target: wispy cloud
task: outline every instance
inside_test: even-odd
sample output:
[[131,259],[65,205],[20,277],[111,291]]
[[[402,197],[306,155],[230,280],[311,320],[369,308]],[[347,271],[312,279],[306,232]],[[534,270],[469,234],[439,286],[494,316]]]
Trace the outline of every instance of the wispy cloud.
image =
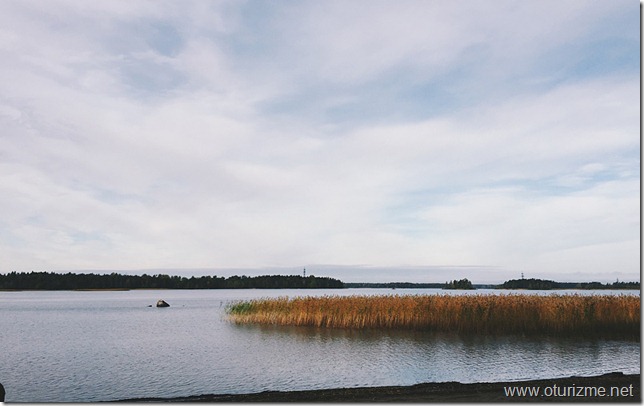
[[43,269],[114,269],[295,266],[301,264],[369,265],[374,267],[475,265],[514,276],[519,268],[539,275],[587,272],[584,277],[639,278],[639,9],[626,2],[494,2],[301,2],[291,3],[217,2],[6,2],[0,5],[0,187],[0,252],[4,260],[0,271]]

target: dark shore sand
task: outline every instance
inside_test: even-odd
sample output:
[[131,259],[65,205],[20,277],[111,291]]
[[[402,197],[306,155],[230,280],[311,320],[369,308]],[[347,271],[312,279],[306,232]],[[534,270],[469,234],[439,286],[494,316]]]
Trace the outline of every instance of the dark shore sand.
[[[575,377],[514,382],[479,383],[465,384],[454,382],[417,384],[412,386],[390,386],[384,387],[350,388],[282,392],[278,391],[270,391],[250,394],[228,395],[204,395],[176,398],[149,398],[124,400],[126,402],[258,402],[279,403],[290,402],[307,403],[311,402],[334,403],[373,402],[395,402],[399,403],[410,402],[432,403],[459,402],[569,402],[626,402],[641,403],[640,386],[640,374],[626,375],[618,372],[604,375],[591,377]],[[540,388],[541,396],[506,396],[505,387],[529,386]],[[604,387],[605,396],[581,396],[584,391],[601,393]],[[558,387],[558,393],[575,393],[571,396],[555,396]],[[611,388],[615,391],[619,391],[620,396],[610,396]],[[543,396],[544,392],[552,396]]]

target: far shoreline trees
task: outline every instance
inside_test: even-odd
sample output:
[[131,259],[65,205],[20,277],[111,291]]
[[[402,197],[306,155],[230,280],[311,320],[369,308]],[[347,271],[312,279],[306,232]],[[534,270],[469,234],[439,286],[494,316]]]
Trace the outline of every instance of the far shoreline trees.
[[459,280],[454,280],[450,282],[446,282],[444,286],[443,285],[443,289],[448,290],[471,290],[475,289],[470,281],[466,278]]
[[621,282],[617,281],[611,284],[603,284],[599,282],[558,282],[550,280],[535,279],[535,278],[526,279],[522,278],[522,279],[509,280],[496,287],[499,289],[515,289],[538,290],[567,289],[640,289],[640,282]]
[[50,272],[33,272],[25,273],[11,272],[7,274],[0,274],[0,290],[118,290],[141,289],[312,289],[364,288],[411,289],[514,289],[537,290],[566,289],[629,289],[640,290],[640,282],[619,282],[603,284],[599,282],[560,282],[538,279],[519,279],[509,280],[500,285],[486,284],[473,284],[467,278],[444,283],[420,283],[402,282],[380,283],[345,283],[337,279],[326,277],[291,275],[234,276],[227,277],[211,276],[192,277],[170,276],[165,274],[147,275],[126,275],[115,273],[105,274],[82,273],[78,274],[70,273],[62,274]]
[[135,289],[273,289],[291,288],[304,289],[329,288],[344,288],[344,283],[339,280],[327,277],[288,275],[239,276],[223,277],[213,276],[189,277],[171,276],[163,274],[151,275],[124,275],[116,273],[99,275],[91,273],[85,274],[40,272],[20,273],[12,272],[5,275],[0,274],[0,289],[5,290],[84,290]]

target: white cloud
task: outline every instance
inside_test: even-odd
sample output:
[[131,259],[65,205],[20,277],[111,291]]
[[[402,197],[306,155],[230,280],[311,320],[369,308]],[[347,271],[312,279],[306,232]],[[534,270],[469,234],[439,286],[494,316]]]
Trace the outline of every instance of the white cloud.
[[[9,80],[0,81],[0,191],[10,198],[0,203],[0,251],[5,261],[0,271],[38,269],[112,269],[291,266],[299,263],[384,266],[411,265],[474,265],[551,272],[600,272],[614,261],[623,273],[639,274],[633,242],[639,227],[638,203],[639,85],[636,71],[607,64],[607,72],[590,74],[578,68],[589,45],[606,38],[630,45],[630,25],[621,31],[611,22],[625,20],[623,4],[502,3],[488,14],[489,5],[421,2],[315,3],[264,5],[261,11],[246,3],[111,2],[104,4],[66,1],[49,3],[7,2],[0,7],[0,74]],[[565,62],[556,60],[566,49],[572,52]]]
[[[421,213],[419,220],[435,239],[434,244],[451,259],[460,251],[465,262],[476,260],[486,263],[493,261],[499,265],[536,271],[553,270],[554,264],[550,263],[546,267],[540,258],[558,255],[563,251],[582,251],[596,246],[624,245],[629,246],[638,241],[639,213],[636,180],[623,182],[617,181],[602,184],[590,189],[558,196],[537,194],[521,188],[496,189],[464,192],[451,197],[447,202],[429,208]],[[637,257],[637,252],[633,252],[629,259],[623,258],[623,249],[611,255],[603,251],[602,267],[612,260],[616,264],[630,261],[631,266]],[[576,266],[572,260],[565,265],[556,266],[556,270],[563,272],[581,269],[581,264]],[[588,259],[579,257],[587,271],[600,271],[599,265],[588,266]]]

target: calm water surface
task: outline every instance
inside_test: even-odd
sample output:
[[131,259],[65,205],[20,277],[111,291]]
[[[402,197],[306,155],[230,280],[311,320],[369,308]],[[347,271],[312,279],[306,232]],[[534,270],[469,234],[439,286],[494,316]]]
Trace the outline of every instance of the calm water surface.
[[[2,346],[0,381],[6,387],[6,402],[89,402],[144,397],[172,397],[216,393],[247,393],[268,390],[298,390],[343,387],[398,385],[444,381],[483,382],[600,374],[614,371],[640,373],[640,342],[616,340],[503,337],[466,337],[416,332],[392,332],[292,327],[237,326],[225,320],[224,308],[230,301],[261,297],[320,295],[424,294],[435,293],[463,294],[510,293],[506,291],[446,291],[427,289],[400,289],[393,291],[378,289],[345,289],[341,290],[145,290],[110,292],[0,292],[0,342]],[[639,294],[639,291],[574,291],[578,294]],[[146,307],[161,298],[171,303],[171,308]],[[568,293],[573,291],[547,291],[539,294]]]

